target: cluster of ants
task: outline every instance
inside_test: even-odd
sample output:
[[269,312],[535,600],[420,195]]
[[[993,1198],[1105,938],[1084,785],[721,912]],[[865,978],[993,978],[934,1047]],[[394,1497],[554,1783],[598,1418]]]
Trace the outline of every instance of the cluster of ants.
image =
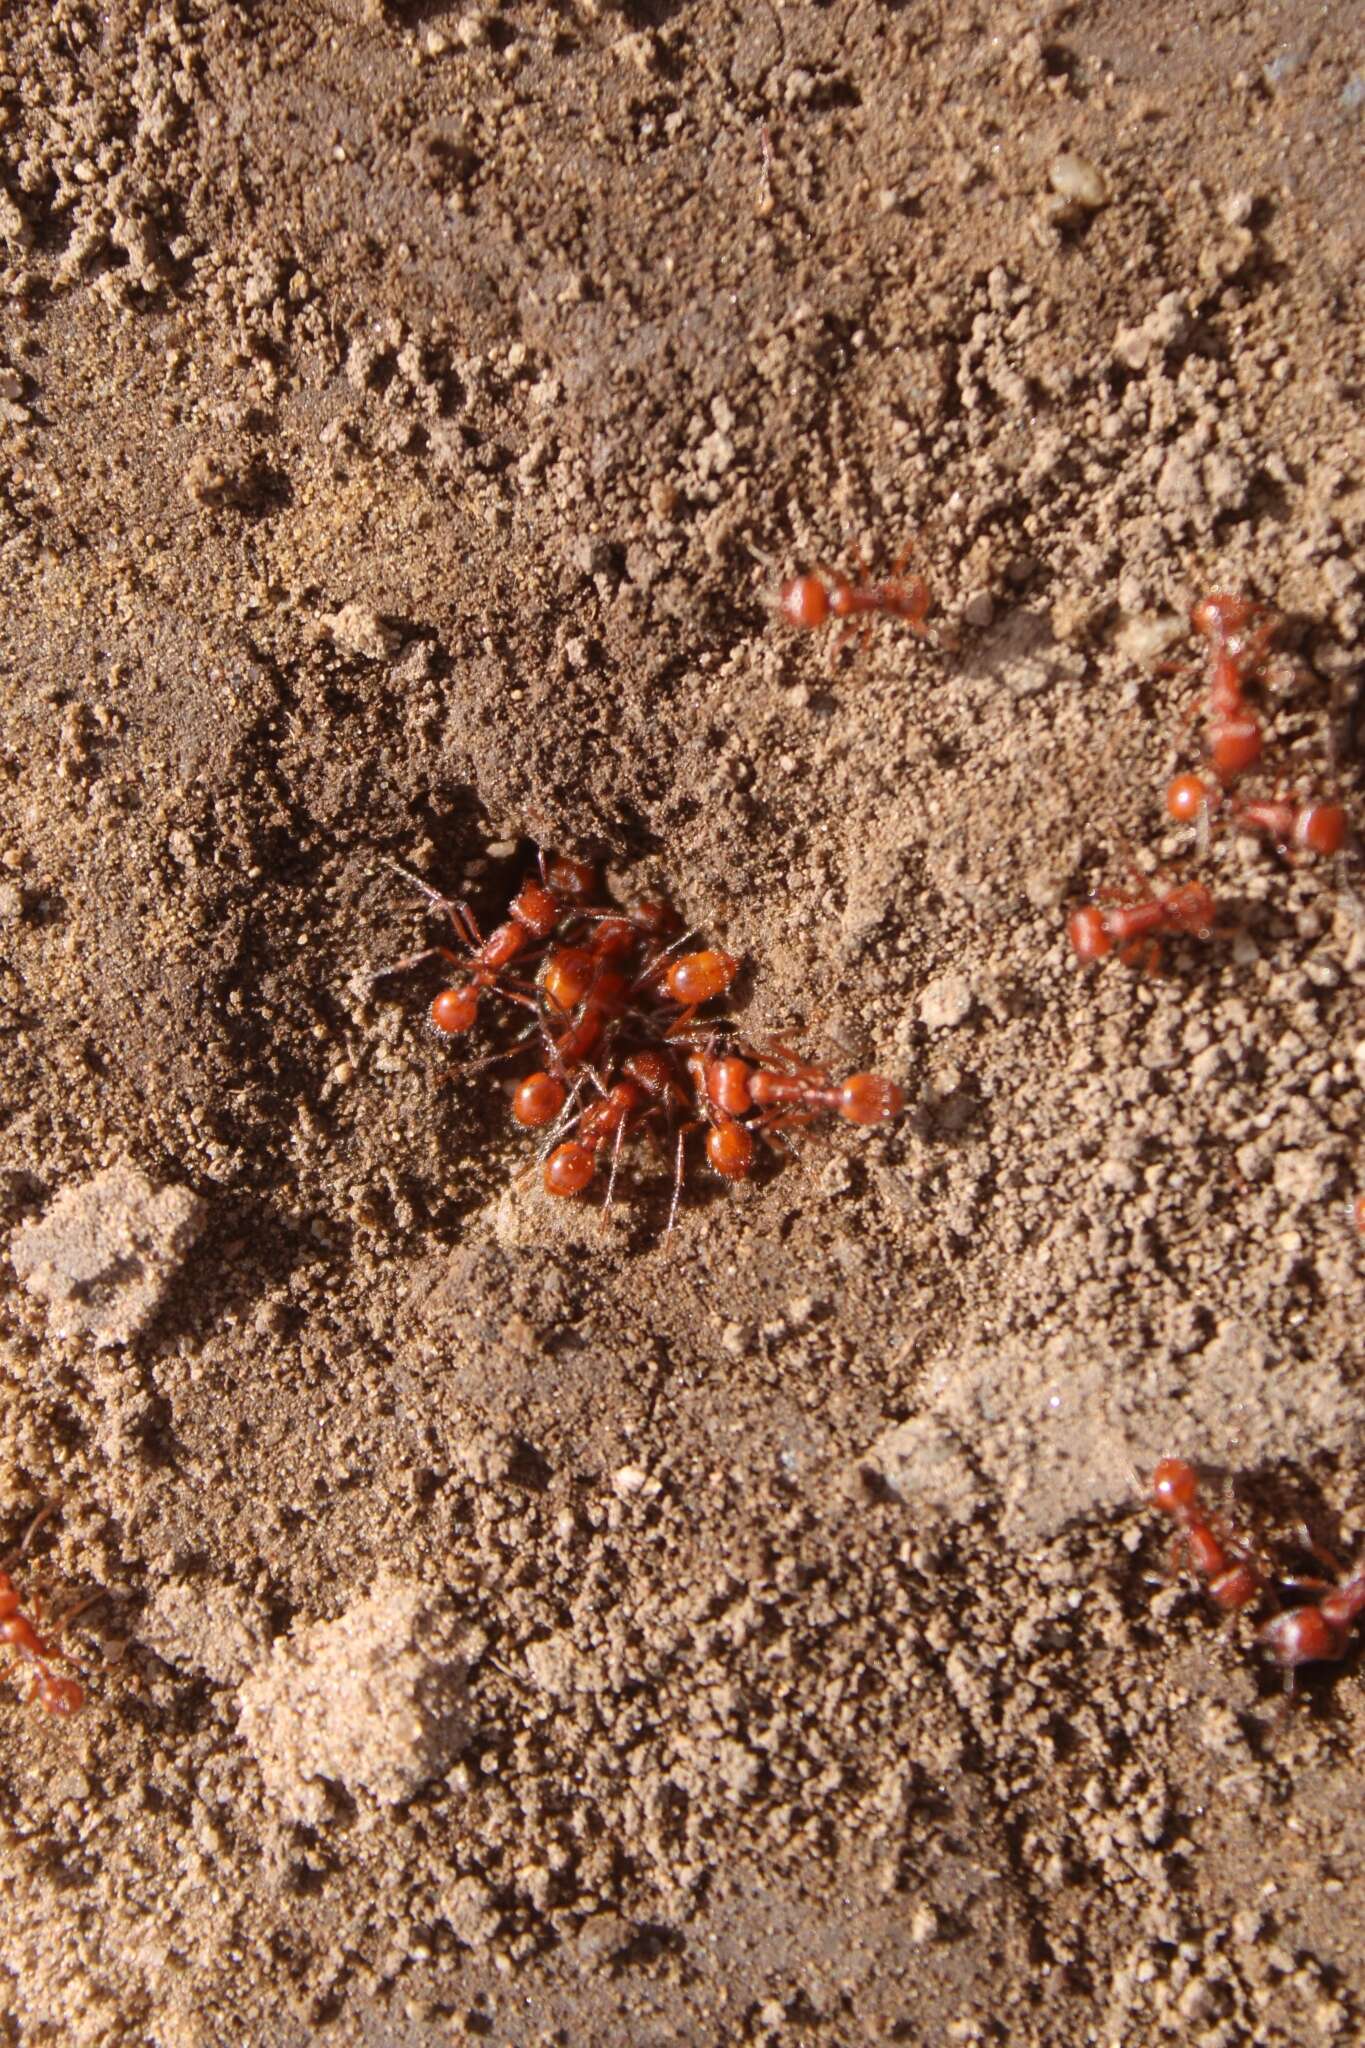
[[865,1071],[839,1079],[776,1039],[752,1046],[740,1038],[732,1021],[709,1010],[734,982],[740,962],[717,949],[683,950],[692,938],[669,903],[654,899],[624,910],[601,903],[597,870],[586,862],[540,854],[539,871],[514,894],[506,920],[484,936],[467,902],[442,895],[418,877],[399,870],[449,923],[457,944],[431,947],[378,970],[375,979],[438,960],[457,973],[430,1003],[429,1024],[445,1039],[465,1036],[489,1003],[527,1027],[481,1065],[522,1056],[535,1063],[511,1095],[511,1117],[521,1128],[542,1134],[538,1159],[547,1193],[577,1196],[607,1167],[605,1202],[611,1204],[625,1140],[640,1132],[672,1154],[673,1182],[667,1229],[673,1229],[684,1183],[688,1135],[704,1129],[705,1162],[723,1181],[745,1181],[755,1169],[760,1139],[782,1150],[780,1133],[832,1112],[860,1126],[885,1121],[903,1108],[903,1092],[889,1080]]
[[1345,1655],[1358,1620],[1365,1611],[1365,1565],[1343,1579],[1336,1561],[1304,1530],[1301,1536],[1302,1548],[1333,1573],[1332,1579],[1271,1572],[1246,1544],[1228,1534],[1202,1506],[1197,1473],[1186,1461],[1167,1457],[1158,1463],[1151,1479],[1150,1502],[1176,1524],[1175,1550],[1183,1547],[1188,1570],[1203,1583],[1216,1607],[1231,1616],[1275,1600],[1276,1588],[1319,1595],[1309,1603],[1276,1611],[1257,1629],[1256,1645],[1284,1673],[1286,1690],[1292,1691],[1295,1671],[1307,1664],[1338,1661]]
[[[1205,771],[1178,773],[1166,788],[1166,810],[1174,821],[1196,824],[1204,846],[1215,823],[1225,822],[1237,830],[1269,837],[1286,857],[1302,853],[1331,855],[1340,851],[1347,837],[1347,814],[1339,803],[1284,794],[1251,799],[1234,793],[1234,784],[1261,760],[1264,742],[1261,715],[1247,697],[1248,686],[1264,683],[1274,638],[1283,622],[1277,613],[1252,599],[1213,593],[1197,602],[1191,612],[1192,629],[1208,643],[1205,713]],[[1201,881],[1187,881],[1159,890],[1135,870],[1139,893],[1128,900],[1114,890],[1100,890],[1096,901],[1070,913],[1067,932],[1077,957],[1088,964],[1116,952],[1126,964],[1156,964],[1162,936],[1183,935],[1206,939],[1215,934],[1217,909],[1212,893]]]

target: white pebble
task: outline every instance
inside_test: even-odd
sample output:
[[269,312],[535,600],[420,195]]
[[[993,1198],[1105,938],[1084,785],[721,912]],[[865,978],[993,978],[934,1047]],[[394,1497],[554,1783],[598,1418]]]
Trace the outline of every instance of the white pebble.
[[1091,211],[1107,205],[1110,196],[1107,184],[1100,170],[1086,158],[1065,151],[1055,158],[1049,167],[1049,181],[1054,191],[1062,198]]

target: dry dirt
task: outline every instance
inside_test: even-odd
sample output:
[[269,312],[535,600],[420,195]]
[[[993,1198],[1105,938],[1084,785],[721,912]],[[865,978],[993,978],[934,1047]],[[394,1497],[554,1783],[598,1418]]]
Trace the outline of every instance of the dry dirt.
[[[1298,1515],[1350,1556],[1363,1546],[1358,1103],[1365,1062],[1361,872],[1221,835],[1205,861],[1227,932],[1172,948],[1164,975],[1076,969],[1063,914],[1126,855],[1189,864],[1189,833],[1162,826],[1162,783],[1197,742],[1181,615],[1210,587],[1252,591],[1285,611],[1301,667],[1271,705],[1282,784],[1334,783],[1360,815],[1364,54],[1351,4],[694,4],[14,0],[0,29],[0,1281],[0,1542],[56,1504],[13,1575],[57,1608],[102,1595],[70,1628],[89,1703],[62,1722],[2,1692],[0,2038],[12,2043],[738,2043],[1339,2044],[1365,2031],[1365,1669],[1353,1654],[1282,1713],[1276,1675],[1180,1581],[1131,1471],[1174,1451],[1237,1483],[1235,1519],[1285,1550]],[[422,976],[371,987],[365,973],[433,934],[395,859],[500,914],[538,843],[603,858],[617,894],[666,886],[695,925],[742,956],[745,1029],[789,1029],[903,1081],[910,1107],[889,1130],[814,1133],[796,1161],[730,1193],[694,1174],[676,1232],[643,1150],[611,1215],[540,1195],[497,1080],[424,1033]],[[842,663],[773,616],[780,577],[861,548],[884,565],[912,535],[955,652],[888,625]],[[1068,153],[1092,202],[1053,191]]]

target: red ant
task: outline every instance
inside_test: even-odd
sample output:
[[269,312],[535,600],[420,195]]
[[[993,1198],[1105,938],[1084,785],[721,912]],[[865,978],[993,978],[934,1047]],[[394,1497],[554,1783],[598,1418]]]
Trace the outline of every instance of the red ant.
[[[32,1522],[21,1544],[0,1565],[0,1644],[15,1649],[20,1660],[33,1666],[34,1676],[28,1699],[53,1716],[70,1716],[84,1705],[85,1691],[77,1680],[60,1677],[51,1670],[51,1659],[65,1654],[39,1635],[35,1620],[24,1612],[21,1597],[7,1569],[26,1549],[33,1535],[53,1511],[50,1505]],[[51,1631],[55,1637],[85,1608],[94,1603],[91,1599],[68,1611]],[[0,1677],[12,1667],[0,1668]]]
[[[1257,1646],[1285,1673],[1286,1689],[1292,1690],[1295,1670],[1306,1663],[1339,1661],[1345,1654],[1358,1619],[1365,1610],[1365,1565],[1347,1580],[1337,1584],[1317,1578],[1299,1578],[1282,1580],[1288,1586],[1320,1592],[1322,1596],[1316,1603],[1289,1609],[1274,1616],[1257,1631]],[[1317,1555],[1325,1555],[1316,1544],[1311,1546]]]
[[1182,934],[1207,939],[1215,930],[1216,906],[1210,891],[1199,882],[1182,883],[1160,895],[1152,891],[1144,876],[1137,876],[1147,893],[1137,901],[1115,900],[1108,909],[1095,902],[1070,913],[1067,932],[1077,957],[1086,964],[1108,956],[1117,947],[1124,964],[1133,965],[1147,953],[1154,964],[1159,958],[1158,935]]
[[[467,902],[444,897],[421,878],[400,868],[395,869],[449,919],[469,961],[469,979],[440,991],[430,1005],[430,1024],[444,1036],[464,1035],[477,1021],[481,993],[495,987],[507,999],[534,1009],[534,998],[504,985],[502,972],[534,942],[548,940],[565,912],[593,893],[598,878],[590,864],[561,857],[548,864],[540,855],[541,880],[528,879],[511,902],[509,918],[484,937]],[[436,945],[377,970],[372,979],[410,970],[436,957],[458,967],[464,964],[459,954]]]
[[1183,1460],[1168,1457],[1157,1464],[1151,1482],[1151,1503],[1174,1520],[1178,1529],[1177,1545],[1183,1541],[1189,1570],[1206,1582],[1208,1594],[1223,1612],[1236,1613],[1253,1603],[1264,1591],[1264,1578],[1249,1555],[1220,1534],[1215,1524],[1201,1510],[1197,1472]]
[[1207,746],[1210,760],[1221,781],[1230,782],[1256,762],[1263,750],[1260,721],[1245,701],[1244,684],[1263,667],[1268,649],[1281,623],[1280,616],[1256,601],[1214,593],[1197,602],[1191,613],[1192,627],[1209,642]]
[[859,1125],[870,1125],[899,1114],[904,1105],[904,1094],[896,1084],[873,1073],[857,1073],[840,1082],[833,1082],[826,1067],[801,1060],[785,1046],[774,1043],[765,1056],[777,1066],[755,1065],[733,1054],[703,1060],[705,1088],[709,1100],[721,1113],[736,1117],[752,1109],[790,1110],[791,1115],[762,1120],[766,1122],[806,1120],[823,1111],[833,1111]]
[[544,1162],[543,1181],[548,1193],[564,1196],[582,1192],[594,1176],[598,1151],[610,1141],[613,1149],[607,1199],[610,1203],[622,1144],[628,1129],[637,1122],[648,1101],[645,1091],[634,1081],[624,1080],[614,1083],[599,1100],[579,1115],[576,1137],[559,1144]]
[[[1342,805],[1314,800],[1301,804],[1283,797],[1261,800],[1229,800],[1228,813],[1232,823],[1241,830],[1264,832],[1273,838],[1283,853],[1295,849],[1328,856],[1340,851],[1347,834],[1347,813]],[[1178,774],[1168,786],[1165,799],[1169,815],[1180,822],[1194,822],[1214,816],[1223,800],[1222,794],[1197,774]]]
[[913,549],[908,545],[895,562],[890,579],[879,582],[870,579],[861,560],[859,581],[831,574],[827,583],[820,574],[804,573],[784,583],[779,594],[779,610],[790,625],[807,630],[819,628],[831,616],[848,622],[833,645],[836,655],[858,629],[855,619],[865,617],[864,633],[870,633],[873,617],[878,614],[898,618],[920,637],[930,641],[935,635],[924,622],[933,601],[927,585],[918,575],[902,581],[900,576]]

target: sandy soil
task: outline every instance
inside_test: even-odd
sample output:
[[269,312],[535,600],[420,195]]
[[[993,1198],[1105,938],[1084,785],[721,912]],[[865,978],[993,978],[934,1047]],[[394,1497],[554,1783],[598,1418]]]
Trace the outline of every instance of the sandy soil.
[[[1235,1521],[1285,1555],[1298,1516],[1350,1557],[1365,1545],[1360,1378],[1361,871],[1221,835],[1201,865],[1160,794],[1196,745],[1184,613],[1210,587],[1254,592],[1289,615],[1267,788],[1335,785],[1360,816],[1363,55],[1354,7],[1327,5],[688,4],[16,3],[0,26],[0,1282],[0,1543],[56,1504],[13,1576],[59,1610],[100,1593],[64,1640],[86,1667],[84,1712],[51,1720],[8,1683],[0,1780],[0,2038],[13,2043],[839,2043],[1343,2043],[1365,2031],[1362,1663],[1354,1654],[1282,1713],[1277,1675],[1180,1580],[1132,1474],[1175,1451],[1236,1486]],[[666,1192],[642,1150],[610,1215],[540,1194],[496,1079],[423,1032],[427,983],[365,977],[434,934],[392,860],[500,915],[538,843],[600,858],[622,899],[664,886],[699,929],[744,958],[743,1019],[900,1079],[910,1108],[889,1130],[816,1132],[793,1163],[730,1192],[694,1173],[676,1233],[660,1239]],[[1135,848],[1210,880],[1227,932],[1172,948],[1164,976],[1076,968],[1063,918]],[[890,561],[911,536],[955,652],[884,624],[861,657],[777,623],[777,582],[813,562]]]

